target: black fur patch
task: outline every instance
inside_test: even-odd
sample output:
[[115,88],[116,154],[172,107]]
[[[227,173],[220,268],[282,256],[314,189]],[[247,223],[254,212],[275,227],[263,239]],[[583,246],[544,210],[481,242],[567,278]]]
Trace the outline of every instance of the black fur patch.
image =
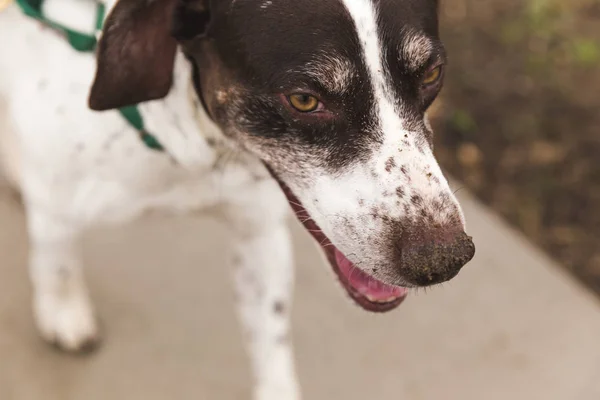
[[[321,166],[334,171],[368,158],[381,142],[381,128],[375,108],[375,96],[354,23],[341,1],[333,0],[274,1],[266,7],[261,7],[262,1],[211,1],[208,39],[197,38],[185,44],[185,51],[195,63],[199,74],[208,68],[207,59],[217,60],[229,77],[229,83],[240,88],[242,93],[234,103],[218,106],[223,111],[213,116],[220,125],[232,125],[235,130],[260,139],[274,142],[273,149],[287,148],[291,153],[296,148],[311,149],[323,156]],[[410,130],[424,136],[423,113],[434,95],[423,98],[420,88],[421,75],[408,72],[400,57],[399,50],[408,27],[429,36],[437,44],[438,27],[435,0],[375,0],[379,15],[379,34],[383,45],[384,62],[389,71],[398,109]],[[307,71],[307,66],[316,67],[320,55],[345,60],[353,70],[344,93],[330,93],[325,85]],[[320,99],[330,114],[327,118],[297,114],[281,100],[293,92],[312,93]],[[206,14],[183,13],[178,26],[180,32],[193,32],[197,27],[206,25]],[[214,93],[201,93],[201,97],[209,104]],[[439,52],[431,57],[444,57],[439,44]],[[202,46],[199,41],[210,41],[210,46]]]

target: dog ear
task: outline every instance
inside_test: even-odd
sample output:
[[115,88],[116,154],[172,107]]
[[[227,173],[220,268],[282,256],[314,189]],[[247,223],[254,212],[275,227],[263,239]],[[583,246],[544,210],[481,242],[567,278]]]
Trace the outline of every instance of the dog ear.
[[167,95],[172,85],[174,62],[177,47],[177,43],[171,32],[173,13],[177,0],[119,0],[106,20],[102,37],[98,46],[96,75],[92,87],[89,99],[90,108],[97,111],[124,107],[146,101],[162,98]]

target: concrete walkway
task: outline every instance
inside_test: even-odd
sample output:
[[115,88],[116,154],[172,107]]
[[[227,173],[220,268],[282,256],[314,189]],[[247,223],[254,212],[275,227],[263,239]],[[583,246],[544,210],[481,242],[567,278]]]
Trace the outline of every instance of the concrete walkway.
[[[383,316],[367,315],[349,302],[316,253],[310,238],[297,228],[298,279],[294,331],[301,380],[306,400],[542,400],[600,400],[600,307],[598,301],[571,280],[558,267],[461,191],[472,235],[477,239],[477,257],[453,283],[412,296],[399,310]],[[227,271],[220,267],[224,258],[223,235],[215,223],[201,219],[148,219],[127,228],[94,233],[87,239],[86,256],[88,277],[107,337],[100,352],[89,358],[73,358],[56,353],[38,340],[32,325],[26,267],[26,239],[22,209],[8,196],[0,194],[0,400],[205,400],[249,400],[249,372],[233,310]]]

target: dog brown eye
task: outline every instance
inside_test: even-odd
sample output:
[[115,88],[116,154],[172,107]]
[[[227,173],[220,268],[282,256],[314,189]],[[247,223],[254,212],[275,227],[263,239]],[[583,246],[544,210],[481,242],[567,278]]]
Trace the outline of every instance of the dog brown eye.
[[317,110],[319,104],[319,100],[315,97],[311,95],[307,94],[294,94],[289,96],[289,101],[292,106],[298,111],[304,113],[308,113]]
[[428,86],[432,85],[436,83],[440,80],[442,73],[442,66],[439,66],[435,68],[428,71],[425,75],[422,80],[422,85],[424,86]]

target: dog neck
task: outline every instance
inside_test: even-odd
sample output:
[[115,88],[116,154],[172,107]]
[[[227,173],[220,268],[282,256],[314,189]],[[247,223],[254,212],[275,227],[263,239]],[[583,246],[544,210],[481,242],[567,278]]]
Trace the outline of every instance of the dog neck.
[[[170,92],[165,98],[140,104],[139,109],[144,120],[145,127],[158,141],[170,157],[177,163],[185,167],[195,170],[202,169],[213,165],[219,159],[227,158],[229,162],[243,163],[249,165],[259,161],[244,151],[234,142],[226,137],[221,130],[212,120],[203,103],[196,92],[193,83],[191,63],[179,48],[176,55],[173,76],[173,82]],[[111,12],[118,0],[100,0],[105,4],[107,17]]]
[[229,160],[236,155],[230,162],[240,162],[249,163],[250,156],[231,140],[226,137],[218,126],[213,122],[204,106],[198,97],[193,84],[191,62],[187,60],[182,51],[178,50],[175,62],[173,84],[169,94],[163,99],[140,104],[139,108],[143,116],[147,130],[158,139],[167,153],[179,164],[195,169],[202,168],[212,164],[225,156]]

